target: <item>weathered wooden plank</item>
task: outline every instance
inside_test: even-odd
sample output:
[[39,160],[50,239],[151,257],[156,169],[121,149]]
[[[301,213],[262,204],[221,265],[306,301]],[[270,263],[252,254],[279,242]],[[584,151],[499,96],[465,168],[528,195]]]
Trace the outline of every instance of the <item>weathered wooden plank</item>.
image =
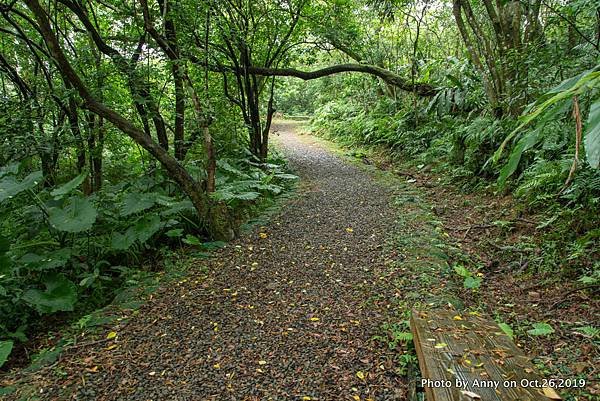
[[560,399],[553,390],[526,386],[522,386],[521,380],[525,379],[542,381],[529,359],[500,328],[496,323],[477,314],[460,314],[455,311],[442,310],[424,312],[412,311],[411,328],[423,379],[432,380],[424,386],[428,401],[471,401],[478,398],[487,401],[548,401],[552,399]]

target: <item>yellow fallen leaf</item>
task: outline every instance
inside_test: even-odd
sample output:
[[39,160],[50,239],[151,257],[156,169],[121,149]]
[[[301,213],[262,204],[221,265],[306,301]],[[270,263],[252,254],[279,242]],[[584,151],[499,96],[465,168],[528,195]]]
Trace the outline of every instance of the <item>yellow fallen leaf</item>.
[[117,335],[118,334],[114,331],[112,331],[107,334],[106,339],[114,339]]
[[261,365],[266,365],[267,363],[266,361],[262,360],[258,361],[258,364]]
[[549,387],[545,387],[542,389],[545,396],[551,399],[556,400],[561,400],[561,397],[557,394],[555,390]]
[[438,343],[434,346],[436,349],[440,349],[445,347],[448,345],[445,343]]
[[346,227],[346,231],[349,233],[352,233],[353,232],[353,228],[349,227],[347,229]]
[[95,366],[91,368],[85,368],[85,371],[91,373],[97,373],[99,368],[98,366]]
[[358,395],[353,395],[353,396],[352,398],[357,401],[360,401],[360,396]]
[[365,372],[359,371],[355,373],[357,374],[356,375],[359,379],[364,380],[366,376]]
[[259,236],[261,239],[265,239],[269,236],[268,235],[267,233],[261,232],[260,234],[259,232]]
[[110,351],[111,350],[116,348],[119,346],[116,344],[112,344],[107,347],[105,349]]
[[315,322],[321,320],[317,317],[312,317],[308,320],[313,321]]
[[456,315],[452,318],[455,320],[460,321],[458,320],[463,320],[461,316],[460,315]]
[[313,399],[309,396],[303,396],[302,399],[304,401],[309,401]]
[[220,369],[220,365],[221,364],[217,363],[213,365],[213,368],[218,369]]

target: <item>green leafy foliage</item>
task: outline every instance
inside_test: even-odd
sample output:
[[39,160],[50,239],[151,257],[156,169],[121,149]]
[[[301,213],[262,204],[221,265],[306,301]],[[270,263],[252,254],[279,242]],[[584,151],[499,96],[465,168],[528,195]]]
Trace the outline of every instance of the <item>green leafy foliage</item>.
[[512,328],[507,324],[503,322],[499,323],[498,324],[498,325],[501,329],[510,339],[514,339],[514,332]]
[[468,277],[464,280],[463,284],[466,289],[472,289],[470,290],[478,289],[481,285],[481,278],[475,277]]
[[87,199],[76,196],[72,196],[63,207],[57,207],[49,209],[49,221],[52,226],[58,230],[71,233],[77,233],[91,229],[97,217],[97,211],[93,204]]
[[7,360],[12,350],[13,346],[13,341],[0,341],[0,367],[2,367]]
[[600,168],[600,100],[596,100],[590,107],[590,109],[587,124],[587,129],[584,140],[588,163],[594,168]]
[[[374,149],[376,154],[382,146],[391,157],[416,169],[430,170],[468,192],[512,192],[524,211],[547,215],[543,219],[546,223],[536,228],[548,232],[551,237],[543,243],[548,246],[548,257],[541,257],[537,264],[544,265],[543,269],[555,269],[558,274],[569,275],[569,271],[575,270],[580,274],[591,271],[599,244],[597,236],[586,237],[586,233],[597,228],[600,223],[597,212],[600,202],[600,169],[594,167],[594,143],[597,134],[598,100],[597,71],[588,69],[559,85],[549,79],[546,83],[552,90],[540,89],[539,96],[525,111],[521,119],[508,115],[497,117],[488,115],[475,100],[464,110],[454,107],[446,95],[419,102],[409,102],[403,97],[370,96],[364,90],[364,83],[357,84],[345,78],[335,78],[345,83],[348,93],[344,101],[328,99],[317,106],[310,125],[314,133],[336,141],[351,149],[359,147]],[[575,122],[573,116],[573,97],[577,94],[583,123],[583,140],[575,172],[570,182],[566,185],[575,155]],[[463,276],[463,285],[473,290],[481,286],[481,278],[472,275],[468,280]],[[480,84],[463,73],[459,79],[480,90]],[[565,261],[558,264],[552,257]],[[437,108],[436,103],[449,102]],[[560,230],[555,234],[551,234],[552,230]]]
[[409,321],[402,321],[398,323],[386,323],[382,325],[382,329],[385,335],[375,336],[374,335],[373,339],[384,342],[387,342],[389,349],[393,350],[397,348],[399,344],[405,345],[412,342],[413,338],[413,334],[409,331]]
[[527,333],[533,336],[542,336],[549,335],[555,332],[555,330],[549,324],[545,323],[533,323],[533,328],[527,331]]
[[147,193],[131,192],[126,195],[123,200],[120,211],[122,216],[126,217],[132,214],[135,214],[146,210],[152,207],[155,203],[157,199],[157,194],[151,193]]
[[[103,188],[90,195],[85,194],[90,175],[82,173],[63,184],[41,189],[33,178],[39,179],[39,173],[23,180],[18,166],[3,170],[3,176],[18,184],[19,191],[11,190],[13,195],[0,204],[0,229],[8,235],[0,235],[0,339],[26,341],[26,333],[35,328],[41,315],[72,313],[76,315],[102,305],[114,298],[124,286],[136,285],[134,278],[144,257],[154,257],[162,247],[193,243],[204,252],[220,247],[224,243],[210,240],[192,205],[161,171],[122,180],[119,176],[116,184],[105,181]],[[275,157],[262,164],[236,150],[217,173],[217,191],[239,195],[241,199],[232,199],[226,203],[232,212],[251,214],[251,208],[260,208],[261,202],[267,202],[293,184],[296,177],[288,173],[282,160]],[[242,194],[254,191],[259,195],[247,201]],[[196,174],[195,166],[190,164],[189,170]]]
[[77,290],[76,285],[62,275],[58,274],[52,274],[45,277],[43,281],[44,286],[46,287],[44,291],[36,289],[30,289],[23,294],[23,298],[27,303],[31,305],[39,312],[44,314],[62,311],[73,311],[77,298]]
[[294,181],[297,177],[284,171],[281,165],[275,164],[258,164],[250,159],[245,158],[237,161],[225,159],[218,160],[217,190],[211,195],[214,200],[225,202],[232,207],[242,204],[249,203],[265,196],[274,196],[280,194],[290,183]]
[[6,175],[0,179],[0,202],[4,201],[15,196],[24,191],[32,189],[38,184],[42,181],[42,171],[37,171],[29,174],[24,179],[19,181],[16,176],[12,175]]
[[68,182],[53,190],[49,193],[55,198],[59,198],[72,192],[81,185],[88,176],[88,172],[85,172],[80,174]]
[[454,266],[455,272],[464,279],[463,284],[464,288],[472,290],[477,290],[481,285],[481,281],[482,281],[480,277],[474,277],[472,273],[466,268],[462,264],[458,264]]
[[580,333],[581,333],[586,336],[593,339],[600,337],[600,329],[596,327],[592,326],[583,326],[581,327],[577,327],[575,330]]

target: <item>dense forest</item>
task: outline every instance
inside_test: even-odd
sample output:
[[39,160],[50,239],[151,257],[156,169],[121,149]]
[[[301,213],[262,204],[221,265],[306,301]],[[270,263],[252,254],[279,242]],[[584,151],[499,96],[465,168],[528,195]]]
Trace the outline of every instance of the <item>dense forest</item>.
[[[600,278],[600,4],[595,0],[141,0],[0,0],[0,367],[12,357],[24,360],[29,339],[108,304],[144,272],[155,271],[166,254],[183,247],[200,253],[218,248],[239,235],[242,224],[273,204],[280,195],[293,189],[298,178],[271,140],[273,122],[282,118],[310,118],[307,130],[351,149],[360,159],[363,149],[384,149],[388,157],[409,169],[434,173],[466,193],[485,193],[494,198],[511,198],[519,216],[536,215],[540,251],[525,271],[533,281],[537,275],[573,284],[596,296]],[[597,342],[600,328],[587,324],[586,333]]]

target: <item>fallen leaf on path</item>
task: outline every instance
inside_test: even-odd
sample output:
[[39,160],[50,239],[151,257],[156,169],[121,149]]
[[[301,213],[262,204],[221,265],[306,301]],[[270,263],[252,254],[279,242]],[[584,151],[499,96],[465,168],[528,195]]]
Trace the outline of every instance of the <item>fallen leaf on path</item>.
[[561,397],[557,394],[555,390],[549,387],[544,387],[543,390],[544,395],[549,398],[555,400],[561,400]]
[[461,393],[471,398],[476,399],[481,399],[481,396],[479,394],[472,392],[463,390]]
[[317,317],[312,317],[308,320],[313,321],[315,322],[321,320]]
[[364,380],[366,376],[365,372],[359,371],[355,373],[357,374],[356,375],[359,379]]
[[346,227],[346,231],[349,233],[352,233],[353,232],[353,228],[349,227],[347,229]]
[[106,339],[114,339],[117,335],[118,334],[114,331],[112,331],[107,334]]
[[259,232],[259,236],[261,239],[265,239],[269,236],[268,235],[267,233],[261,232],[260,234]]

